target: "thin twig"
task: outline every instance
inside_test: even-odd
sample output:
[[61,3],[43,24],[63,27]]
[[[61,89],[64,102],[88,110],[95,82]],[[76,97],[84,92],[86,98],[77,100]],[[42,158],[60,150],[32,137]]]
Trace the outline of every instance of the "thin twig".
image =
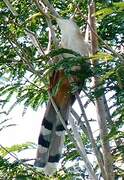
[[86,135],[87,137],[88,135],[87,128],[86,127],[82,121],[81,122],[81,117],[79,117],[79,116],[73,108],[71,108],[71,112],[74,117],[78,123],[79,126],[81,126],[81,128]]
[[24,77],[26,80],[28,82],[38,89],[41,90],[43,90],[41,89],[45,87],[43,86],[44,87],[39,87],[34,83],[32,82],[24,76]]
[[83,93],[87,96],[90,101],[91,102],[92,102],[95,107],[95,102],[91,99],[89,95],[85,90],[86,89],[82,89]]
[[19,160],[15,154],[10,152],[11,151],[9,151],[1,144],[0,143],[0,147],[5,151],[12,157],[18,161],[19,161]]

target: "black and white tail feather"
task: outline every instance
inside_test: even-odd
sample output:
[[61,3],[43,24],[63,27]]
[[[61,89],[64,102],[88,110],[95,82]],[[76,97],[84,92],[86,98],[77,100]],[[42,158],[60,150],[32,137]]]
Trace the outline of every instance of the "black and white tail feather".
[[[38,167],[44,168],[44,171],[46,175],[48,175],[52,174],[56,171],[57,165],[58,161],[59,162],[62,151],[63,146],[64,142],[65,130],[63,126],[60,122],[57,115],[51,102],[49,102],[47,108],[44,118],[42,122],[41,129],[38,141],[38,144],[37,157],[34,165]],[[66,109],[60,109],[60,111],[64,119],[66,119],[68,115],[68,111],[66,106]]]
[[[62,151],[62,149],[64,142],[65,129],[59,120],[57,115],[51,103],[49,101],[42,123],[39,137],[38,142],[37,156],[36,157],[35,166],[43,168],[46,175],[51,175],[56,171],[57,163],[59,162]],[[57,22],[60,28],[62,36],[61,39],[61,46],[64,48],[70,49],[79,53],[83,56],[88,56],[89,52],[89,46],[87,42],[85,42],[83,37],[77,25],[71,19],[67,20],[63,19],[58,19],[57,17]],[[72,103],[68,102],[64,107],[58,107],[63,118],[64,118],[66,122],[69,116],[69,110]],[[60,100],[60,105],[61,103],[61,98]],[[73,69],[74,71],[74,66]],[[77,68],[76,66],[75,69]]]

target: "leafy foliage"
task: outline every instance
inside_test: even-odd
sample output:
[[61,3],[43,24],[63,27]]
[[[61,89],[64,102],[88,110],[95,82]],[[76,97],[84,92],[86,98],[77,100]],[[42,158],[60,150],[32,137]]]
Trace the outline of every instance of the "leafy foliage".
[[[10,152],[19,152],[28,148],[29,148],[33,147],[32,143],[26,143],[24,144],[20,144],[22,145],[17,144],[7,148],[6,149],[6,146],[4,150],[1,146],[0,150],[0,154],[3,158],[4,157],[9,154],[7,153]],[[7,151],[6,152],[6,150],[7,150]]]
[[14,161],[16,162],[10,163],[5,158],[4,160],[1,156],[0,159],[0,178],[8,180],[11,179],[15,178],[18,179],[22,179],[26,180],[31,179],[37,180],[35,179],[39,180],[37,179],[46,179],[46,180],[49,178],[45,178],[41,173],[35,171],[34,168],[30,167],[32,166],[27,166],[21,164],[21,163]]

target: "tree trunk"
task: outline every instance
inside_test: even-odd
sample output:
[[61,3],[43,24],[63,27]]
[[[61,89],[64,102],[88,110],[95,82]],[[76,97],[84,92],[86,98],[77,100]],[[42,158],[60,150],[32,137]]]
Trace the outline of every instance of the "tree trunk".
[[[105,180],[114,180],[114,174],[112,164],[112,159],[111,152],[109,144],[109,142],[106,137],[108,133],[107,128],[107,123],[106,116],[107,118],[106,111],[106,110],[104,102],[104,98],[102,96],[97,98],[96,99],[95,105],[96,107],[97,117],[100,133],[101,146],[102,146],[103,157],[105,173]],[[91,49],[91,55],[93,55],[97,52],[98,48],[98,40],[96,35],[96,20],[94,14],[95,16],[95,4],[93,0],[89,0],[88,12],[89,10],[88,17],[90,19],[88,19],[90,27],[92,27],[92,30],[90,31]],[[99,77],[94,77],[93,80],[94,84],[94,88],[98,86],[99,84]],[[94,63],[92,60],[92,65],[93,65],[95,69],[95,67],[97,63],[96,60]]]

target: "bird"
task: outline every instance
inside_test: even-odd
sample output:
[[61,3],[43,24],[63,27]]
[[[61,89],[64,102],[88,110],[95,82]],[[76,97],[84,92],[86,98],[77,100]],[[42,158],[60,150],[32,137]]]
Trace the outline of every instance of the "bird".
[[[58,162],[59,162],[61,156],[64,143],[65,131],[65,129],[60,121],[58,116],[50,100],[49,101],[42,122],[39,136],[38,141],[38,145],[35,163],[34,162],[34,166],[38,167],[43,168],[44,171],[46,175],[51,175],[56,171]],[[57,23],[60,29],[61,35],[61,47],[67,49],[74,51],[82,56],[88,56],[89,54],[89,46],[88,42],[86,42],[78,26],[73,20],[72,18],[68,19],[60,18],[56,18]],[[55,70],[50,78],[50,82],[49,91],[51,93],[53,89],[57,84],[59,82],[61,82],[57,92],[53,95],[53,99],[67,125],[70,111],[70,108],[74,102],[75,98],[73,94],[71,92],[71,85],[70,81],[65,74],[64,69],[59,69],[61,70]],[[76,71],[81,67],[77,66],[73,66],[75,67],[72,67],[72,71]],[[67,55],[64,54],[65,57],[75,56],[74,55],[66,54]]]

